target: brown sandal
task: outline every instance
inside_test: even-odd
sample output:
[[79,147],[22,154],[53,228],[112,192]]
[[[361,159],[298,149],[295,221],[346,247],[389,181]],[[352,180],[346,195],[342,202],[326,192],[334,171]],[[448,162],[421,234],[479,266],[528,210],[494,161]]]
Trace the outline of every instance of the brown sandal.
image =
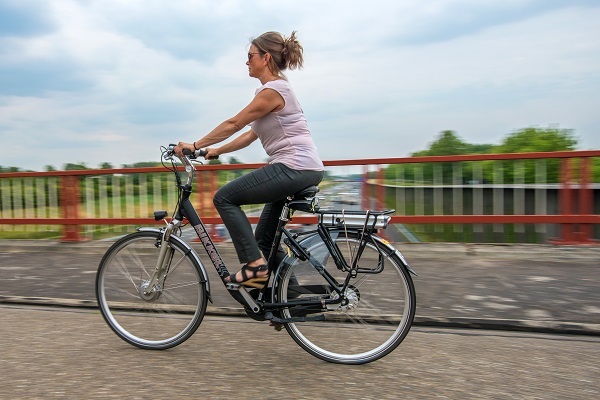
[[260,289],[265,286],[265,285],[268,280],[268,274],[264,276],[258,276],[259,272],[267,271],[268,267],[266,264],[256,266],[252,266],[244,265],[241,269],[242,274],[242,278],[240,281],[236,280],[236,274],[229,274],[229,283],[241,284],[245,286],[254,287]]

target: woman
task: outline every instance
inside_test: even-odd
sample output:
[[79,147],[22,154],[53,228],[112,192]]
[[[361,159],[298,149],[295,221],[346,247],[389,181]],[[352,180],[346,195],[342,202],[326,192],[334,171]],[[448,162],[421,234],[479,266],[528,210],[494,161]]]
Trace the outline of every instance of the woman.
[[[184,148],[195,150],[206,147],[207,154],[204,158],[209,159],[244,148],[259,138],[269,157],[269,164],[230,182],[219,189],[214,198],[214,204],[230,234],[240,262],[244,264],[239,272],[226,278],[227,282],[237,283],[257,287],[263,287],[267,279],[267,263],[265,258],[269,256],[279,218],[286,197],[312,185],[317,185],[323,177],[323,164],[312,139],[302,110],[283,72],[287,69],[301,68],[303,64],[303,49],[293,31],[289,39],[276,32],[267,32],[251,41],[247,63],[250,76],[258,79],[261,84],[251,102],[235,116],[223,122],[201,139],[191,143],[180,142],[174,151],[181,155]],[[253,236],[250,224],[240,205],[255,204],[266,203]],[[230,142],[218,147],[208,147],[227,139],[247,125],[252,127]]]

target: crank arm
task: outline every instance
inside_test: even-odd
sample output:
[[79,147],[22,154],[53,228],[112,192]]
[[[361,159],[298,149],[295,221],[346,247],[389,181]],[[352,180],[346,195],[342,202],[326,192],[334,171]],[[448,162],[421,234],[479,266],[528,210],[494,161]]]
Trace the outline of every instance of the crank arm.
[[275,316],[270,312],[266,312],[265,314],[265,318],[274,322],[283,323],[308,322],[306,321],[324,321],[326,316],[322,315],[311,317],[299,317],[283,318],[283,319]]

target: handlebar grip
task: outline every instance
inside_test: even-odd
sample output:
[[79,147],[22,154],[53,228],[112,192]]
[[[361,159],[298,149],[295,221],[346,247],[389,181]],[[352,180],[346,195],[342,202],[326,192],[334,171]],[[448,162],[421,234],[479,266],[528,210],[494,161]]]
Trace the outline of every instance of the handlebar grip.
[[[207,155],[208,153],[206,150],[202,149],[197,150],[193,152],[186,148],[184,149],[183,150],[183,154],[193,159],[197,158],[198,157],[203,157]],[[218,157],[212,157],[209,159],[217,159],[220,157],[216,156]]]
[[[202,149],[196,151],[196,155],[199,156],[205,157],[208,153],[206,150]],[[219,158],[219,156],[215,156],[217,157],[210,157],[209,160],[215,160]]]

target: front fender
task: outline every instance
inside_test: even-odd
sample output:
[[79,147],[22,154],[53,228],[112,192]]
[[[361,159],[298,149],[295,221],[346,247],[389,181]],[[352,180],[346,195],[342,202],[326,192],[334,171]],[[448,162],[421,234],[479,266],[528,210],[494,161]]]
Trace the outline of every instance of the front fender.
[[[206,270],[201,260],[198,255],[195,251],[189,244],[179,237],[174,235],[170,235],[170,240],[177,242],[187,249],[189,254],[191,255],[198,264],[203,275],[203,280],[209,301],[213,303],[210,292],[210,285],[208,275]],[[160,235],[163,232],[157,228],[146,227],[141,228],[137,228],[137,231],[150,232],[154,232]]]

